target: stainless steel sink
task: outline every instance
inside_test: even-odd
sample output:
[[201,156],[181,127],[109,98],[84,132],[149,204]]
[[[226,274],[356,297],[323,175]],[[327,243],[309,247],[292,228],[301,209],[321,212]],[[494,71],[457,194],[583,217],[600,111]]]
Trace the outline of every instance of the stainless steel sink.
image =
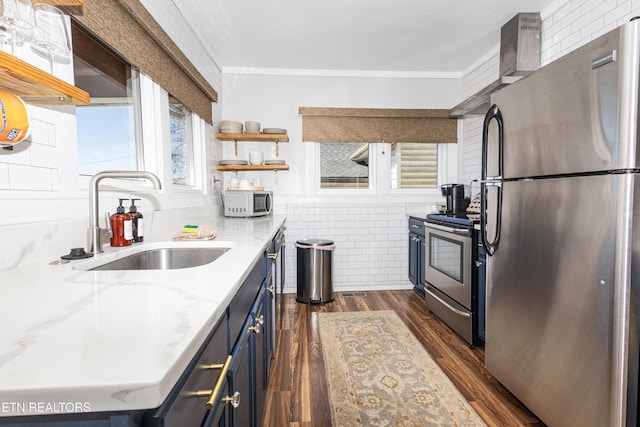
[[167,248],[151,249],[136,253],[89,269],[89,271],[104,270],[159,270],[178,269],[194,267],[209,264],[224,254],[229,248]]

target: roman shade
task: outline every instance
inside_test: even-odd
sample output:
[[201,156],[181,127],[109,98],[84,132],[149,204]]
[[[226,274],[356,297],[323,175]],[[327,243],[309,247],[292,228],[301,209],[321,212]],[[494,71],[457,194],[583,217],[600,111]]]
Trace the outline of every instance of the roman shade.
[[457,143],[457,120],[449,118],[448,110],[442,109],[387,109],[299,107],[299,113],[302,117],[302,140],[308,142],[351,142],[374,143],[378,142],[397,143]]
[[85,27],[121,55],[127,61],[139,69],[204,120],[212,125],[212,102],[217,102],[217,93],[207,82],[138,0],[84,0],[82,7],[68,7],[64,10],[71,14],[75,20]]

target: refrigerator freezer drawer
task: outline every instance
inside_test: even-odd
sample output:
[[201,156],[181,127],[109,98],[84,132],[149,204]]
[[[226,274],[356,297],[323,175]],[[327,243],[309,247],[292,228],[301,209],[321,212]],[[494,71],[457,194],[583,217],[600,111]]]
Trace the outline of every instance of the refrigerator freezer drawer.
[[471,345],[476,345],[473,341],[473,314],[464,307],[453,300],[432,286],[427,283],[425,299],[428,309],[436,315]]

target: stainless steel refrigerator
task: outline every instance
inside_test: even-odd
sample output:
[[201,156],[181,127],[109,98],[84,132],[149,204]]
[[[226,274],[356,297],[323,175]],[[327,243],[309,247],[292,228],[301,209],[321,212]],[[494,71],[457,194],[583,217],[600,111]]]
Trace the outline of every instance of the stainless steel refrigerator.
[[491,95],[493,104],[484,121],[482,159],[481,237],[487,253],[486,368],[548,426],[636,426],[638,402],[638,332],[640,245],[640,155],[638,148],[640,73],[640,19],[622,26]]

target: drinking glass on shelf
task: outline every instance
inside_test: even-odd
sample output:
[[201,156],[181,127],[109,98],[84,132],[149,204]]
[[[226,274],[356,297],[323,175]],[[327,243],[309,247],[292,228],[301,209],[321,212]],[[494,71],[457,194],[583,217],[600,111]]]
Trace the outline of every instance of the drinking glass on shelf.
[[44,4],[37,4],[33,6],[36,25],[34,31],[32,43],[32,48],[39,52],[48,56],[50,72],[53,73],[53,66],[55,55],[57,54],[61,55],[70,53],[70,43],[65,20],[64,14],[59,8]]
[[[13,32],[9,26],[0,21],[0,49],[4,50],[5,45],[13,39]],[[2,9],[0,7],[0,14],[2,13]],[[12,47],[12,55],[13,53],[13,45]]]
[[31,0],[0,0],[0,36],[3,46],[7,41],[11,41],[11,53],[14,55],[15,45],[31,38],[35,23],[34,16],[34,9]]

